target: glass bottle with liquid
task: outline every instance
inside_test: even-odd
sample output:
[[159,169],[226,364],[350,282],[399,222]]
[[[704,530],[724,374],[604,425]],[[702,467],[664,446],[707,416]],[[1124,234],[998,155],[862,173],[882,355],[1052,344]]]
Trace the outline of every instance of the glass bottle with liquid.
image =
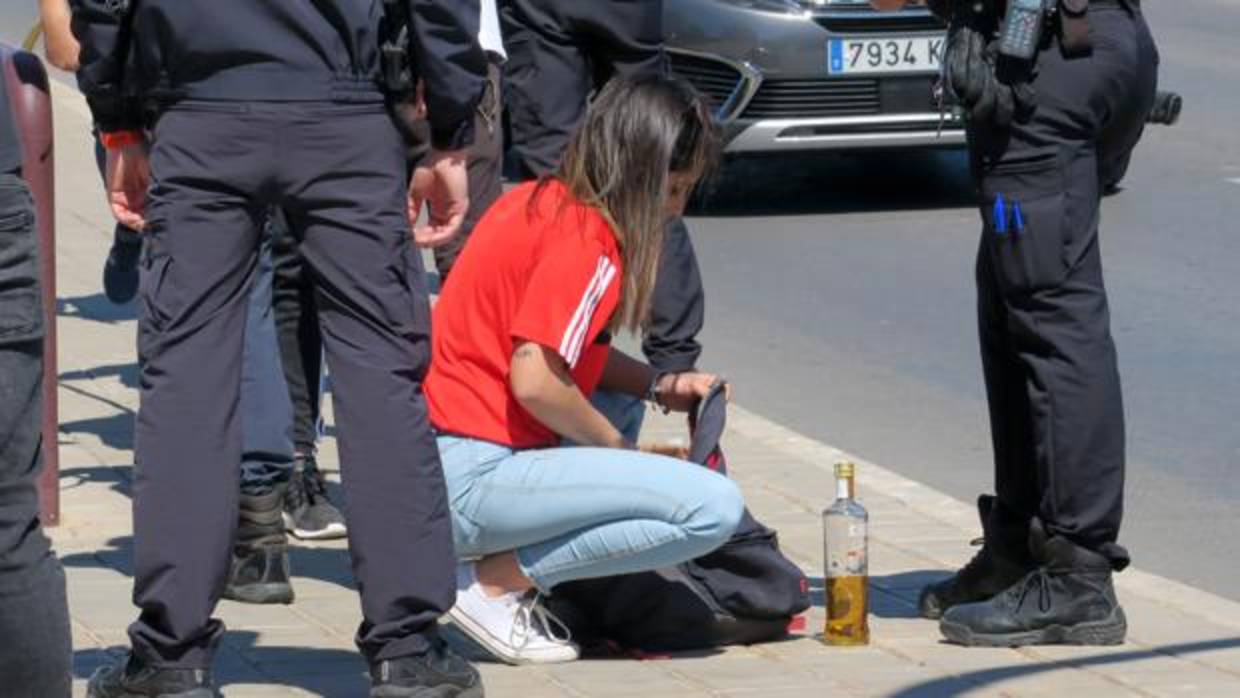
[[824,637],[825,642],[832,645],[863,645],[869,643],[868,612],[868,512],[856,501],[855,466],[852,462],[840,462],[835,465],[836,487],[836,498],[832,505],[823,512],[824,534],[825,588],[827,619]]

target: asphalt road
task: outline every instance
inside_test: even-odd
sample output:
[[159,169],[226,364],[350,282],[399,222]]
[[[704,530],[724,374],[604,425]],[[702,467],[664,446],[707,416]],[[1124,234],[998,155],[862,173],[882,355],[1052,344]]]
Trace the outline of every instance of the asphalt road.
[[[974,322],[972,273],[979,223],[968,201],[962,159],[950,153],[735,162],[704,214],[690,220],[709,293],[704,365],[733,379],[739,403],[781,423],[859,454],[966,500],[990,488],[990,452]],[[1161,46],[1163,86],[1183,92],[1187,107],[1179,127],[1150,129],[1121,193],[1104,202],[1102,245],[1126,400],[1130,463],[1124,540],[1142,567],[1240,601],[1240,514],[1235,503],[1240,496],[1240,328],[1240,225],[1240,103],[1232,29],[1240,24],[1240,6],[1228,0],[1146,0],[1145,8]],[[0,41],[20,41],[34,16],[34,2],[0,5]]]

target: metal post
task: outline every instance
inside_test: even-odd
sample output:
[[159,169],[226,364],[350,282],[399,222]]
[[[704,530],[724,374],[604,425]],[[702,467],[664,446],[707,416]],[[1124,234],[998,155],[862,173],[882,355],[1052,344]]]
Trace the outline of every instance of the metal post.
[[35,200],[40,246],[41,279],[45,319],[42,446],[43,470],[40,482],[41,517],[45,526],[53,526],[59,523],[59,470],[58,433],[56,297],[55,255],[54,139],[50,90],[47,72],[37,55],[0,44],[0,61],[3,65],[3,86],[7,91],[22,138],[23,152],[23,173]]

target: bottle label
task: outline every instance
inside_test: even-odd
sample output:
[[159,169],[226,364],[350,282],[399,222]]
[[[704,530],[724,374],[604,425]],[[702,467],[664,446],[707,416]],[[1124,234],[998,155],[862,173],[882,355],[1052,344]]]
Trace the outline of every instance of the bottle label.
[[863,575],[867,574],[868,564],[864,533],[864,528],[862,525],[860,537],[849,540],[847,545],[835,550],[828,550],[826,571],[829,578]]

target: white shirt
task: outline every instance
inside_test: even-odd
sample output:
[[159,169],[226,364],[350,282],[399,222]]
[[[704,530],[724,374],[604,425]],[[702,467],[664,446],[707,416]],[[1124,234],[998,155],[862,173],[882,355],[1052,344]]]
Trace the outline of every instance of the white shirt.
[[507,56],[503,43],[497,8],[496,0],[481,0],[480,28],[478,38],[478,43],[483,50],[496,55],[502,60],[506,60]]

